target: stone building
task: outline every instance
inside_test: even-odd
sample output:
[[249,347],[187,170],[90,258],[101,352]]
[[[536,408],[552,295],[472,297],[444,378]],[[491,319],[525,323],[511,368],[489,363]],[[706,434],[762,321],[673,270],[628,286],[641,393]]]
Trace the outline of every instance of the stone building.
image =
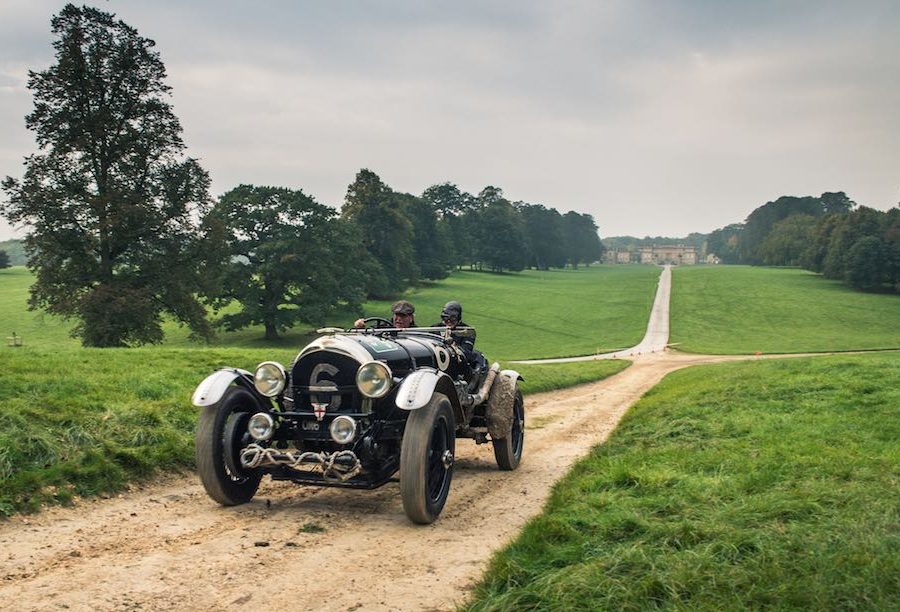
[[607,249],[604,253],[603,262],[607,264],[626,264],[634,262],[634,255],[627,249],[614,249]]
[[614,248],[607,249],[604,254],[604,263],[611,264],[626,264],[631,263],[658,264],[693,265],[700,263],[696,247],[681,245],[653,245],[641,247],[634,251]]
[[698,264],[698,257],[696,248],[691,246],[681,245],[653,245],[639,248],[641,263],[658,264],[693,265]]

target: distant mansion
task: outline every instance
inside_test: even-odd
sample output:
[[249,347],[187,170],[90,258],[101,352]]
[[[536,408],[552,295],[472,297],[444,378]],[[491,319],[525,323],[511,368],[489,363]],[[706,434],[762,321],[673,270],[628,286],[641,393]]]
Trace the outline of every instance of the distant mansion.
[[681,245],[653,245],[640,247],[636,250],[612,249],[607,250],[604,256],[605,263],[630,263],[653,264],[693,265],[698,263],[699,258],[696,247]]

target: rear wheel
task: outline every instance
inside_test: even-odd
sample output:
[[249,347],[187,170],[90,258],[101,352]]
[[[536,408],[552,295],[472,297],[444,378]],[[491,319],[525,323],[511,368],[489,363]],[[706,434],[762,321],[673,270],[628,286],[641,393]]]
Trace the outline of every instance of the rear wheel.
[[501,470],[515,470],[521,461],[524,442],[525,419],[524,410],[524,401],[520,390],[516,389],[513,407],[513,419],[510,434],[504,438],[492,440],[496,462]]
[[406,514],[414,523],[425,524],[432,523],[442,511],[448,496],[452,477],[455,446],[455,424],[450,402],[445,395],[436,392],[427,405],[412,412],[407,420],[401,446],[400,479],[401,496]]
[[251,500],[258,488],[262,475],[260,469],[248,470],[240,466],[239,451],[250,442],[247,426],[250,416],[259,410],[256,400],[248,390],[238,387],[230,387],[216,405],[203,407],[197,427],[195,446],[197,469],[202,483],[209,496],[217,502],[227,506],[245,503]]

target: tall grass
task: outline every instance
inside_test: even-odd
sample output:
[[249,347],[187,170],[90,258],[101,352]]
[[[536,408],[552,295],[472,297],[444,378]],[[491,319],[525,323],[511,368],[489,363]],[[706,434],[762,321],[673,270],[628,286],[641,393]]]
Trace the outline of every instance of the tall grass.
[[698,353],[735,354],[838,351],[900,347],[900,296],[862,293],[803,270],[730,266],[680,267],[674,271],[671,304],[671,341],[681,350]]
[[190,395],[197,383],[211,371],[227,365],[250,369],[261,360],[275,358],[287,361],[292,355],[283,351],[210,350],[194,351],[158,349],[46,351],[25,347],[0,352],[0,467],[0,514],[33,509],[48,501],[65,502],[74,495],[88,495],[120,489],[127,481],[143,478],[157,471],[193,466],[193,435],[197,410],[190,405]]
[[467,610],[734,609],[785,608],[820,609],[895,609],[900,597],[900,390],[900,354],[751,362],[693,368],[670,375],[636,405],[609,439],[556,485],[543,514],[529,523],[521,535],[494,559]]

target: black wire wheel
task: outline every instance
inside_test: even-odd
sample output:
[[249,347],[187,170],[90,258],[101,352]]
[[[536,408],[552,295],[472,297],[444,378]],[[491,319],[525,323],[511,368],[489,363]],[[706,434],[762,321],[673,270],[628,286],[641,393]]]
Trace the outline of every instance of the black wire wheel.
[[439,516],[446,502],[449,492],[455,456],[455,422],[450,402],[445,395],[436,392],[427,405],[412,412],[408,417],[401,445],[400,478],[401,495],[404,509],[411,521],[420,524],[430,524]]
[[516,388],[513,406],[512,424],[509,435],[499,439],[492,439],[495,458],[500,469],[508,471],[516,469],[520,464],[523,452],[525,425],[524,401],[521,391]]
[[239,451],[252,441],[247,430],[247,424],[251,415],[259,410],[256,398],[246,389],[239,387],[230,387],[216,405],[203,407],[199,419],[195,441],[195,453],[197,468],[202,483],[209,496],[220,504],[228,506],[249,502],[257,491],[262,475],[261,470],[243,468],[240,463]]

